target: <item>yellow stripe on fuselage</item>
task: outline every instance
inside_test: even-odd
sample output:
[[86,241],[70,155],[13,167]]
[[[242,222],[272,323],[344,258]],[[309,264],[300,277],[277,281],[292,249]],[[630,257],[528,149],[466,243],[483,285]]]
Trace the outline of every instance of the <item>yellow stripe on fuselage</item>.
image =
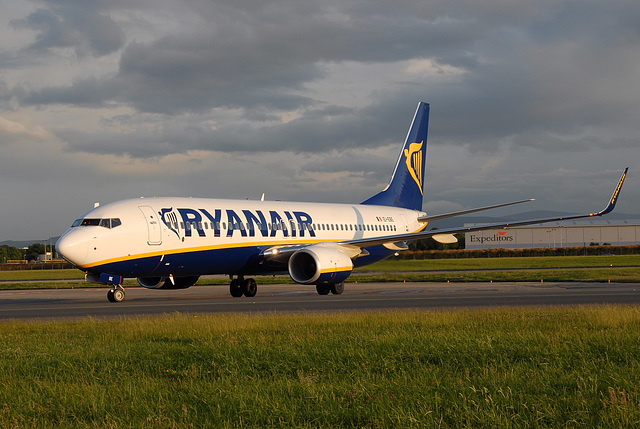
[[[193,253],[212,250],[221,250],[246,247],[271,246],[309,244],[316,244],[322,242],[327,242],[330,240],[308,240],[296,242],[289,240],[284,241],[254,242],[248,242],[195,247],[185,248],[171,249],[146,253],[143,253],[121,257],[102,260],[79,266],[77,267],[81,269],[88,269],[93,267],[132,260],[185,253]],[[334,240],[338,242],[343,240]]]

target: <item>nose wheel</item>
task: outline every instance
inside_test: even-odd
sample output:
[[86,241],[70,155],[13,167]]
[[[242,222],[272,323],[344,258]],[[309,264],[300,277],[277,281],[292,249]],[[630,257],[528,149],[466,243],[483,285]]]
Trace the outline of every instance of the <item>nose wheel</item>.
[[124,289],[121,285],[117,285],[117,286],[107,292],[107,297],[110,302],[121,302],[125,300],[125,293]]

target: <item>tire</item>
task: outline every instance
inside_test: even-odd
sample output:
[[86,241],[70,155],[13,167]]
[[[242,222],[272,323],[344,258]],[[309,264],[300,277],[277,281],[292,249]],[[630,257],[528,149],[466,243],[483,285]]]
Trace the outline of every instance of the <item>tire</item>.
[[113,290],[113,296],[114,302],[121,302],[125,300],[125,291],[121,288],[117,288]]
[[342,282],[335,284],[331,285],[330,289],[331,293],[335,295],[339,295],[343,293],[344,289],[344,282]]
[[331,290],[331,286],[326,284],[317,284],[316,287],[317,293],[320,295],[327,295],[329,294]]
[[249,278],[244,281],[243,290],[244,288],[244,295],[247,297],[253,297],[256,295],[257,291],[257,285],[256,281],[252,278]]
[[243,294],[243,287],[242,282],[238,279],[233,279],[230,284],[230,293],[232,297],[241,297]]

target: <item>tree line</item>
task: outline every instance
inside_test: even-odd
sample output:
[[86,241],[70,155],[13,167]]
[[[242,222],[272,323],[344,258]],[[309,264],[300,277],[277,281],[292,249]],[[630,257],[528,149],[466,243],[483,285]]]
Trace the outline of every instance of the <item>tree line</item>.
[[[35,243],[25,249],[21,249],[7,245],[0,245],[0,263],[6,263],[11,260],[26,260],[28,261],[37,260],[38,256],[46,253],[45,244]],[[55,252],[55,248],[52,246],[46,246],[46,249]]]

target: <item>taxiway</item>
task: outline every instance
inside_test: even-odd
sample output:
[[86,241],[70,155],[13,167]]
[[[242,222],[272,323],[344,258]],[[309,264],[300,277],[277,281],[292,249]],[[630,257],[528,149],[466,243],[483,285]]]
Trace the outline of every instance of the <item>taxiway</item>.
[[240,313],[365,311],[389,309],[426,309],[499,306],[546,306],[592,304],[640,304],[640,284],[634,283],[615,284],[597,283],[362,283],[358,284],[348,283],[342,295],[319,296],[314,288],[297,285],[261,285],[256,296],[252,298],[231,298],[227,286],[195,286],[185,290],[150,290],[136,287],[126,288],[126,300],[120,304],[107,302],[106,289],[87,288],[83,289],[8,291],[0,291],[0,319],[70,319],[86,317],[105,318],[182,312],[187,313],[210,313],[229,312]]

